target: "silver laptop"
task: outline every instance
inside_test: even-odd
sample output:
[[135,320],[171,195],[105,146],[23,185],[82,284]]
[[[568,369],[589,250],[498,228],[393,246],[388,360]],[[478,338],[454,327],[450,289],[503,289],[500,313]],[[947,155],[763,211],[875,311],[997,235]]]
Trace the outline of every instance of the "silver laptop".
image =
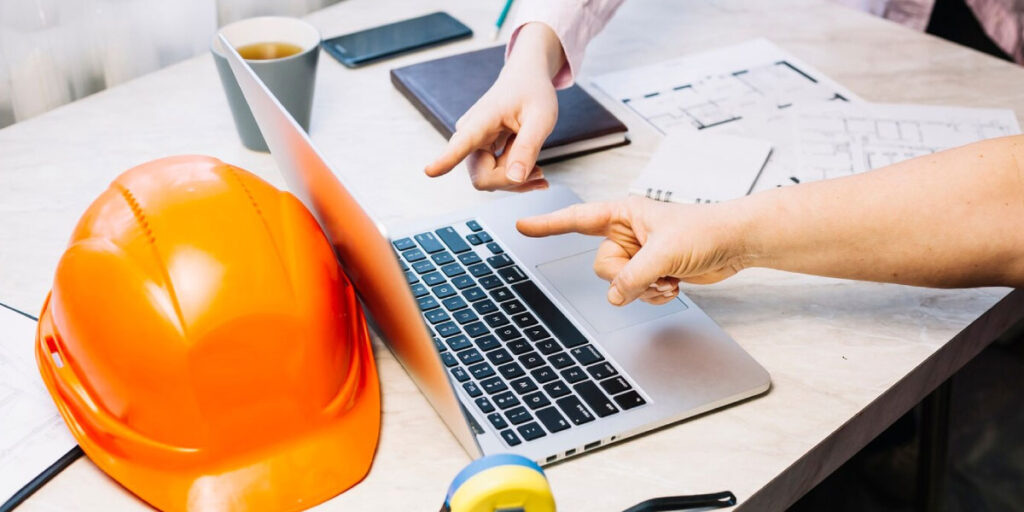
[[573,234],[537,239],[521,236],[513,226],[518,218],[558,209],[580,201],[571,191],[559,187],[494,201],[472,211],[450,214],[387,230],[373,220],[344,181],[345,171],[334,172],[309,139],[235,51],[224,52],[271,151],[292,192],[304,202],[320,223],[382,337],[463,446],[473,457],[502,452],[518,453],[545,465],[768,391],[769,374],[686,296],[657,307],[638,302],[618,308],[606,303],[607,283],[592,273],[592,262],[600,239]]

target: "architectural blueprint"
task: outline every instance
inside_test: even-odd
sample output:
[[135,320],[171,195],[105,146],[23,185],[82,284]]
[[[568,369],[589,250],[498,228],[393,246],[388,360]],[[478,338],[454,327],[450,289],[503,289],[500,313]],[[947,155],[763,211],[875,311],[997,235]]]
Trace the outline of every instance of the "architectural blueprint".
[[34,343],[36,322],[0,306],[0,503],[4,502],[27,483],[75,446],[75,441],[68,431],[41,380],[34,357]]
[[593,83],[609,96],[621,102],[662,134],[678,129],[699,130],[718,129],[739,124],[746,119],[770,116],[775,112],[809,100],[846,102],[859,100],[851,92],[764,38],[638,68],[601,75]]
[[788,122],[795,137],[797,158],[792,172],[787,174],[785,169],[773,169],[771,173],[763,173],[756,186],[757,190],[795,183],[838,177],[874,169],[915,157],[929,154],[980,140],[1021,133],[1015,114],[1010,110],[914,105],[820,102],[811,102],[789,110],[781,124]]

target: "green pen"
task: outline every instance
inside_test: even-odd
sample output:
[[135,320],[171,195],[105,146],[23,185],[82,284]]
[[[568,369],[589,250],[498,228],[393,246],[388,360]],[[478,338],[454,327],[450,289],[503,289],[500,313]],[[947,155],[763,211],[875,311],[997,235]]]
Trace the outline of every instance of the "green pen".
[[505,4],[498,17],[495,23],[495,27],[492,33],[491,40],[496,40],[503,25],[506,19],[512,4],[514,0],[506,0]]

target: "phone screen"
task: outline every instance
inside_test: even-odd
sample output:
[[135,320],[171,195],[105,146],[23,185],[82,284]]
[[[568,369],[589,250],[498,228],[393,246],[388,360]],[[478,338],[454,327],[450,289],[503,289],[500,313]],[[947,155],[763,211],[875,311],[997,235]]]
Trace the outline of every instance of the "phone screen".
[[347,66],[352,67],[417,49],[453,40],[471,36],[472,30],[446,13],[439,12],[332,38],[324,41],[323,46],[327,52]]

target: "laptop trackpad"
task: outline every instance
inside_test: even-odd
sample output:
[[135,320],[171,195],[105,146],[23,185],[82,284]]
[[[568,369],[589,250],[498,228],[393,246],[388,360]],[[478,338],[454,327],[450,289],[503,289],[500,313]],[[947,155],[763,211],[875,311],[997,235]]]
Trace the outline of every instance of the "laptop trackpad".
[[638,300],[624,307],[612,306],[606,299],[609,284],[593,273],[593,261],[597,250],[593,250],[536,266],[538,270],[585,320],[599,332],[610,332],[672,314],[687,309],[686,305],[679,299],[660,306],[651,305]]

